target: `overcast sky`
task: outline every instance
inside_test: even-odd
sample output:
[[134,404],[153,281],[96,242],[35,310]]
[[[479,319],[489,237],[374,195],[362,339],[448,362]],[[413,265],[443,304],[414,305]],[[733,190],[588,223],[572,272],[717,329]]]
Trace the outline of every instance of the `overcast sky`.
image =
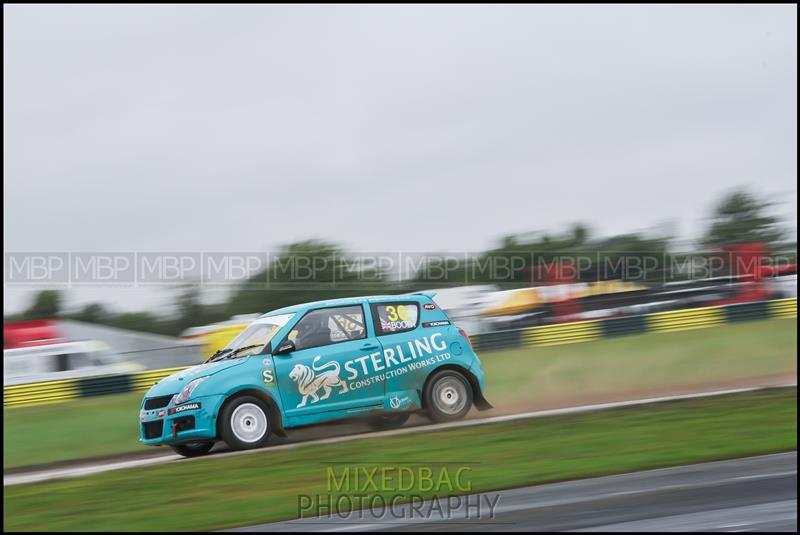
[[[245,251],[273,249],[290,241],[314,237],[335,240],[352,249],[372,251],[477,250],[491,246],[505,233],[559,229],[581,220],[601,236],[667,225],[683,239],[696,238],[715,200],[727,189],[744,185],[781,203],[778,211],[795,225],[797,161],[797,6],[159,6],[5,6],[4,11],[4,251]],[[129,310],[158,304],[163,295],[139,289],[77,289],[70,291],[71,304],[99,299]],[[32,290],[5,285],[4,312],[24,307]]]

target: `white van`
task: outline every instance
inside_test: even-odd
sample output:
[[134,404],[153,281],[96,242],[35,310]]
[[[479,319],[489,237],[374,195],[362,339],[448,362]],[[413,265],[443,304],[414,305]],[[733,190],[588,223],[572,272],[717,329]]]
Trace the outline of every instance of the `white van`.
[[94,340],[78,341],[4,350],[3,361],[3,372],[4,386],[18,384],[82,377],[135,372],[145,368],[135,363],[122,361],[121,357],[112,353],[109,346],[102,342]]

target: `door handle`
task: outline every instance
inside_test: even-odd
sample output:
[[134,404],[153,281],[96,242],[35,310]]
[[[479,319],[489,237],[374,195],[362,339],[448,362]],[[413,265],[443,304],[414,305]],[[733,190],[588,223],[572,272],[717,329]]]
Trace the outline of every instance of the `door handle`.
[[363,350],[369,350],[378,349],[379,346],[376,344],[370,343],[366,343],[362,345],[360,349]]

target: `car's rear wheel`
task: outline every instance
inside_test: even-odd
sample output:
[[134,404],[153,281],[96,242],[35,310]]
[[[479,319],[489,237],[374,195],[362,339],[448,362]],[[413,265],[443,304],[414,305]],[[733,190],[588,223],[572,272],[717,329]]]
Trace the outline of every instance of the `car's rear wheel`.
[[426,385],[423,398],[428,417],[435,422],[443,422],[461,419],[468,413],[472,405],[472,390],[466,378],[459,372],[450,369],[437,372],[430,378]]
[[270,411],[268,406],[261,400],[252,396],[244,396],[234,399],[226,404],[220,414],[219,422],[221,438],[232,448],[237,450],[258,448],[266,444],[269,439],[271,432]]
[[393,414],[389,413],[371,417],[367,422],[370,428],[374,430],[386,430],[402,426],[410,417],[410,413],[397,413]]
[[185,457],[193,457],[207,454],[214,446],[214,441],[202,441],[200,442],[192,442],[170,446],[177,453]]

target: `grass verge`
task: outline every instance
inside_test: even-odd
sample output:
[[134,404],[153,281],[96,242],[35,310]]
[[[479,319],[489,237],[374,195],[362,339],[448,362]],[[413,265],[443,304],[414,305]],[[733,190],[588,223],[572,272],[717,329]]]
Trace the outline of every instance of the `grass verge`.
[[[518,349],[480,354],[487,380],[487,397],[498,409],[523,410],[591,402],[612,395],[617,399],[646,396],[650,392],[662,392],[671,388],[686,390],[768,375],[796,373],[797,345],[796,320],[787,319],[756,321],[683,332],[655,333],[552,347]],[[4,409],[4,469],[37,464],[149,450],[138,443],[138,412],[142,394],[136,393],[77,400],[41,406]]]
[[[367,467],[395,465],[441,467],[469,466],[470,492],[475,492],[771,452],[796,449],[797,396],[795,387],[757,392],[680,401],[576,415],[545,418],[433,432],[365,439],[337,444],[302,446],[296,449],[171,463],[146,468],[117,471],[80,478],[4,488],[4,530],[208,530],[297,517],[299,497],[331,494],[327,471],[330,467],[357,466]],[[388,498],[398,494],[388,485],[377,492]],[[427,495],[438,494],[417,489],[404,494]],[[357,487],[348,495],[365,490]]]
[[487,396],[497,407],[510,406],[532,402],[537,406],[562,406],[562,402],[581,403],[613,394],[619,399],[626,399],[630,396],[643,397],[652,392],[663,392],[678,389],[682,391],[731,384],[750,378],[797,373],[797,324],[795,319],[753,321],[685,331],[647,334],[598,340],[593,342],[501,351],[480,356],[487,376]]

